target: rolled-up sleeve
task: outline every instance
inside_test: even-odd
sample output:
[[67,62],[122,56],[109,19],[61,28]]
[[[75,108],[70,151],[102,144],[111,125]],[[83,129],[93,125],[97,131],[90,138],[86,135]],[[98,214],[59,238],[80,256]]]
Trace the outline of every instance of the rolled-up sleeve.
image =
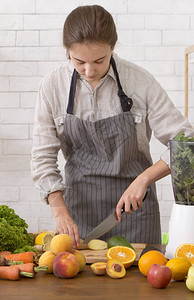
[[65,186],[63,182],[63,178],[58,167],[57,161],[58,157],[58,153],[60,149],[60,142],[58,138],[56,133],[56,129],[52,114],[52,108],[50,104],[48,90],[45,94],[44,86],[40,83],[35,111],[34,122],[33,137],[33,141],[31,165],[31,169],[32,177],[34,181],[35,185],[40,191],[41,199],[47,202],[48,194],[58,190],[65,191]]
[[162,143],[168,147],[165,152],[161,154],[161,159],[166,162],[166,164],[170,166],[170,157],[169,140],[174,138],[179,132],[183,132],[187,136],[194,137],[194,130],[189,122],[186,117],[183,116],[180,112],[175,106],[159,83],[153,78],[151,85],[149,87],[147,95],[148,119],[149,124],[154,133],[154,136]]

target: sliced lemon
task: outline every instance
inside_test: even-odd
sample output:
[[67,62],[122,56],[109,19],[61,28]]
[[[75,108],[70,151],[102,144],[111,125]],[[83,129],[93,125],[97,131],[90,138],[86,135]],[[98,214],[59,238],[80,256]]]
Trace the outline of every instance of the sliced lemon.
[[53,234],[49,233],[48,233],[44,235],[43,240],[43,244],[45,245],[46,244],[50,244],[51,241],[54,236]]
[[[39,234],[38,234],[35,239],[35,245],[42,245],[49,242],[53,237],[54,235],[49,232],[43,232]],[[47,236],[46,238],[44,237]]]
[[46,251],[51,251],[50,243],[47,243],[43,245],[43,250]]

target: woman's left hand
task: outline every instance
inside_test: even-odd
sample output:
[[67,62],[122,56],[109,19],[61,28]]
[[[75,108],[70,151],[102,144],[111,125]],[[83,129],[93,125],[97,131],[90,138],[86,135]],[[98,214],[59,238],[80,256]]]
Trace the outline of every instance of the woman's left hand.
[[170,174],[170,169],[168,165],[161,159],[153,165],[148,168],[137,177],[130,185],[123,194],[120,199],[116,207],[116,211],[119,222],[121,219],[121,211],[124,204],[125,206],[125,211],[127,214],[131,214],[131,208],[136,211],[138,208],[142,207],[142,201],[145,196],[148,186],[160,179]]
[[137,179],[133,181],[130,185],[125,191],[121,197],[116,207],[116,212],[118,220],[121,221],[121,211],[123,207],[123,204],[125,207],[125,212],[130,215],[133,209],[135,211],[142,207],[142,201],[146,194],[147,190],[147,185],[139,181],[137,177]]

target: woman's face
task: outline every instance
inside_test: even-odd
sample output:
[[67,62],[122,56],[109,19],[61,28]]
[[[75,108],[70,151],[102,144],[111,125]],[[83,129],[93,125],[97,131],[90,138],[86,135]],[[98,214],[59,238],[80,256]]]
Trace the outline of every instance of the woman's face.
[[69,54],[75,69],[76,69],[78,73],[82,75],[90,84],[94,89],[96,85],[97,85],[101,78],[105,76],[109,69],[111,55],[113,50],[110,45],[103,43],[104,44],[90,43],[74,43],[69,50]]

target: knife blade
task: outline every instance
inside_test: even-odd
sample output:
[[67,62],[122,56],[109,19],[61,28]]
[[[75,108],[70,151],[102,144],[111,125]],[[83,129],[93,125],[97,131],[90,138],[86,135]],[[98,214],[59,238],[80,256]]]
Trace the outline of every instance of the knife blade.
[[[116,210],[114,213],[109,216],[96,227],[88,234],[84,241],[84,243],[86,243],[87,244],[90,240],[95,239],[96,239],[109,231],[120,223],[118,219],[117,220]],[[122,214],[124,210],[122,208]]]
[[[87,244],[90,240],[99,238],[101,236],[106,233],[112,229],[120,223],[117,217],[116,211],[109,216],[96,227],[90,232],[84,240],[84,244],[85,242]],[[125,210],[124,204],[121,211],[122,214]],[[142,201],[144,201],[147,195],[148,191],[147,191]],[[132,207],[131,208],[132,210]]]

